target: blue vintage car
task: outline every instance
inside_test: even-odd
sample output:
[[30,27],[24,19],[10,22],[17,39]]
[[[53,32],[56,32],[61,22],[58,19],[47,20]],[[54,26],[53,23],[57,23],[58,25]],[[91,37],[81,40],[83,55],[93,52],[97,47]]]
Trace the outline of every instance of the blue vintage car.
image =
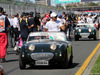
[[20,69],[25,69],[27,64],[30,65],[34,66],[32,67],[37,66],[50,66],[61,65],[61,67],[67,67],[68,65],[72,65],[73,58],[72,47],[71,43],[66,40],[66,37],[64,33],[62,32],[34,32],[30,33],[26,42],[26,44],[25,42],[21,48],[21,51],[19,57],[19,65]]
[[78,38],[93,38],[95,41],[97,38],[97,31],[94,25],[95,24],[86,24],[82,23],[84,24],[78,24],[75,29],[75,33],[74,37],[75,41],[78,40],[80,39]]

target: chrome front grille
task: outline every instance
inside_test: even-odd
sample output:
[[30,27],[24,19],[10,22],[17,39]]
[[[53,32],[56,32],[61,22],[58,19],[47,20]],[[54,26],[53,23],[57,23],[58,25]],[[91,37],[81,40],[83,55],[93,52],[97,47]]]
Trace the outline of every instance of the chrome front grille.
[[31,56],[32,59],[37,60],[49,60],[53,58],[54,54],[52,53],[32,53]]
[[90,31],[86,30],[82,30],[81,33],[88,33]]

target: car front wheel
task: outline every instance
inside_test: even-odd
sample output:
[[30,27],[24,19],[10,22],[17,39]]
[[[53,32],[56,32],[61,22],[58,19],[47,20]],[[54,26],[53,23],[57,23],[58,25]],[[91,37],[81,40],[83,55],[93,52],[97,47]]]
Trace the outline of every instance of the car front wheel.
[[73,53],[71,53],[70,59],[68,63],[68,64],[70,67],[73,63]]
[[97,40],[97,36],[95,34],[94,40]]
[[80,39],[75,37],[75,41],[79,40]]
[[68,63],[67,54],[66,57],[63,63],[62,64],[62,68],[66,69],[67,67],[68,69]]
[[26,68],[26,64],[22,62],[20,55],[19,57],[19,65],[20,69],[25,69]]

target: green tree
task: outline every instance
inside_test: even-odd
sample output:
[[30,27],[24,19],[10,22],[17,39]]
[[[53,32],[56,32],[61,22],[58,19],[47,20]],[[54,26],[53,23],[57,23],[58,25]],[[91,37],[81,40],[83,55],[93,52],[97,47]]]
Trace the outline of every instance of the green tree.
[[66,7],[66,9],[70,9],[70,7],[77,7],[77,5],[75,4],[67,4]]
[[64,9],[63,5],[62,7],[61,4],[57,4],[56,7],[59,8]]
[[75,4],[73,4],[73,7],[77,7],[77,5]]
[[98,2],[97,5],[100,6],[100,2]]
[[72,5],[68,4],[67,3],[66,8],[71,7],[71,6]]
[[90,3],[86,4],[86,6],[97,6],[99,5],[93,2],[88,2]]

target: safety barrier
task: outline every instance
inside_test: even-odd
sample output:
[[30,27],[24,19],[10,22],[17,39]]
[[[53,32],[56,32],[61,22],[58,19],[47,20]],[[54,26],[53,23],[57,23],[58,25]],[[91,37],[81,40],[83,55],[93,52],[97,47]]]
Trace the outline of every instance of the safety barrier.
[[58,8],[50,6],[39,5],[39,4],[28,3],[15,1],[12,1],[8,0],[10,1],[6,0],[0,0],[0,7],[3,7],[5,11],[6,11],[8,15],[17,13],[21,14],[23,12],[30,12],[31,11],[39,13],[46,13],[50,11],[50,10],[56,12],[57,14],[61,14],[64,10],[65,12],[67,11],[59,8]]

